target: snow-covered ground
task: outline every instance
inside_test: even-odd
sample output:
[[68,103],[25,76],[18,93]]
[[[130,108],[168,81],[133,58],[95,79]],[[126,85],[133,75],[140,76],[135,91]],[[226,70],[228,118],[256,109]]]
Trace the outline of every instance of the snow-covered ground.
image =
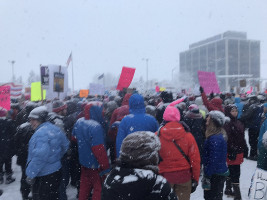
[[[14,177],[16,177],[16,181],[12,183],[9,185],[4,184],[0,185],[0,188],[4,190],[3,194],[0,198],[0,200],[21,200],[22,198],[20,192],[20,182],[21,172],[20,167],[15,164],[15,158],[14,157],[13,162]],[[256,167],[256,161],[252,161],[245,159],[245,160],[241,167],[241,176],[240,183],[241,187],[242,199],[248,199],[247,194],[248,194],[248,190],[250,186],[250,181]],[[204,199],[203,196],[203,191],[201,187],[201,185],[199,185],[196,191],[191,195],[191,199],[194,200],[200,200]],[[71,186],[68,186],[67,190],[68,198],[70,200],[76,200],[76,196],[77,192],[76,189]],[[225,195],[223,199],[234,199],[232,198],[227,198]]]
[[[20,191],[20,185],[21,171],[20,167],[15,164],[16,162],[16,157],[13,157],[13,163],[14,177],[16,177],[16,181],[12,183],[9,185],[4,184],[0,185],[0,189],[3,189],[4,191],[3,195],[0,198],[0,200],[22,200],[21,194]],[[252,176],[256,168],[256,161],[253,161],[245,159],[243,164],[241,166],[241,174],[240,183],[242,198],[243,200],[247,200],[248,198],[248,190],[250,186]],[[194,200],[203,200],[203,190],[201,187],[201,178],[203,177],[200,177],[199,186],[198,186],[196,191],[191,195],[191,199]],[[71,186],[69,185],[67,189],[68,200],[77,200],[76,196],[77,192],[77,190]],[[234,198],[228,198],[224,194],[223,200],[232,199]],[[246,134],[246,140],[247,138],[247,132]]]

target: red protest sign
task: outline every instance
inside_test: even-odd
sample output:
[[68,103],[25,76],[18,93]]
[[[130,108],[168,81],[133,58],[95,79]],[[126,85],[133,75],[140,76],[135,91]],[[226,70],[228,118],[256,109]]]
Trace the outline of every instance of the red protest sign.
[[117,90],[123,90],[123,88],[127,88],[129,87],[131,83],[135,72],[135,68],[123,67],[122,70],[119,81],[117,86]]
[[0,107],[2,107],[6,109],[6,110],[10,110],[10,86],[0,86]]
[[201,85],[204,89],[205,93],[210,94],[211,92],[216,93],[220,93],[219,85],[218,84],[215,73],[213,72],[198,71],[198,76],[200,87]]

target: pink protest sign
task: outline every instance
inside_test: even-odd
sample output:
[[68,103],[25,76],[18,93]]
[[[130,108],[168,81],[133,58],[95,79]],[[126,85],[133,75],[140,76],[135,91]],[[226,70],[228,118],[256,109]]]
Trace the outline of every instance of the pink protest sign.
[[210,94],[212,92],[216,93],[220,93],[219,85],[218,84],[215,73],[213,72],[198,71],[199,84],[204,88],[205,93]]
[[247,94],[251,94],[253,90],[253,88],[252,86],[248,92],[247,90]]
[[129,87],[131,83],[135,72],[135,68],[123,67],[122,70],[120,77],[119,82],[117,86],[117,90],[123,90],[123,88],[127,88]]
[[0,86],[0,107],[2,107],[6,109],[6,110],[10,110],[10,86]]
[[160,92],[160,87],[158,86],[156,86],[155,90],[157,91],[155,92]]

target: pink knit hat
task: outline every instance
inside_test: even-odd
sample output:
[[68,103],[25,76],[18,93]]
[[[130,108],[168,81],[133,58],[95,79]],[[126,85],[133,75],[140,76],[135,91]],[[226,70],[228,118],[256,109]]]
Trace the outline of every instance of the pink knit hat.
[[180,114],[179,110],[175,107],[173,107],[177,104],[181,103],[184,99],[185,98],[181,98],[177,100],[168,105],[164,112],[163,117],[164,120],[167,121],[171,122],[176,121],[180,121]]

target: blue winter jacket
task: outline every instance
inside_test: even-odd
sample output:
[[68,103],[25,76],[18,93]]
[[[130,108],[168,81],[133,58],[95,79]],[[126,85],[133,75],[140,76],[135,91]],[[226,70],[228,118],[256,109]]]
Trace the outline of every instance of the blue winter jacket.
[[57,171],[61,168],[61,159],[66,152],[69,146],[69,141],[62,130],[58,127],[54,125],[49,122],[45,122],[40,125],[35,131],[29,142],[29,146],[28,157],[27,162],[26,175],[31,178],[48,175],[53,173]]
[[[262,139],[264,134],[267,130],[267,120],[266,118],[261,126],[259,134],[258,143],[257,147],[258,147],[259,150],[262,145]],[[267,118],[267,114],[266,112],[265,117]]]
[[81,165],[87,168],[96,169],[98,169],[100,166],[94,154],[93,153],[91,148],[98,145],[104,144],[104,132],[102,126],[97,121],[93,120],[87,120],[84,118],[80,118],[75,124],[73,129],[72,134],[77,140],[78,146],[79,156],[79,160]]
[[145,113],[145,109],[144,100],[142,96],[138,94],[135,94],[130,97],[129,102],[129,110],[130,114],[123,118],[119,126],[119,128],[116,139],[116,149],[117,157],[119,157],[121,145],[125,137],[130,134],[137,131],[148,131],[155,132],[157,131],[159,127],[158,123],[154,117]]
[[243,109],[244,105],[241,101],[240,97],[235,97],[235,105],[237,106],[238,114],[237,119],[241,119],[240,118],[243,112]]
[[215,174],[223,174],[227,172],[228,170],[226,163],[227,153],[227,143],[224,138],[222,134],[216,134],[207,138],[204,145],[203,166],[204,164],[204,174],[205,176],[210,177]]

